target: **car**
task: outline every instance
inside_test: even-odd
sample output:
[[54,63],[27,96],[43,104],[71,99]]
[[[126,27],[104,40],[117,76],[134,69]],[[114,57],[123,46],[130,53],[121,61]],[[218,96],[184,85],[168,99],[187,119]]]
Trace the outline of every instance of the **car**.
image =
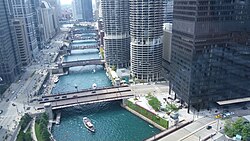
[[245,106],[241,108],[244,110],[246,110],[249,109]]
[[10,101],[8,100],[10,99],[6,99],[6,102]]
[[205,128],[208,130],[212,129],[212,126],[209,125]]
[[75,95],[74,94],[73,98],[77,98],[79,96]]
[[30,110],[30,106],[29,108],[28,106],[26,110]]
[[3,112],[3,110],[0,110],[0,114],[4,113]]
[[61,97],[58,96],[56,97],[53,98],[55,99],[59,99]]
[[16,106],[16,104],[14,103],[12,103],[12,106]]
[[36,100],[39,101],[43,101],[43,99],[39,98],[41,99]]
[[46,98],[45,97],[44,101],[48,101],[50,99]]
[[67,98],[67,96],[62,96],[62,98]]
[[14,92],[16,91],[12,91],[12,94],[16,93]]

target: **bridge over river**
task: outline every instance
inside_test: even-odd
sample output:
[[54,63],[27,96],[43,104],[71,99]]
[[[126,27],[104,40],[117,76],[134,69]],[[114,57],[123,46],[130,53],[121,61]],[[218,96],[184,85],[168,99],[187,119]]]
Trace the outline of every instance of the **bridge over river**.
[[42,101],[39,103],[41,107],[37,108],[39,110],[44,108],[43,105],[43,104],[47,103],[51,103],[52,109],[58,109],[75,106],[80,105],[88,104],[93,103],[102,102],[119,100],[126,99],[130,98],[134,96],[129,86],[126,85],[122,86],[116,86],[100,88],[93,90],[94,89],[89,89],[81,91],[76,92],[59,94],[53,95],[44,96],[42,97]]

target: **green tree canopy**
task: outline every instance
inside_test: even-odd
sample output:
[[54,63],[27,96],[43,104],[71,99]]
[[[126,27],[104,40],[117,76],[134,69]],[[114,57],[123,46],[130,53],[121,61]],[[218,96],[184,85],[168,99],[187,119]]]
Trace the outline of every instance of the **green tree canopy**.
[[226,135],[230,136],[228,137],[233,137],[237,135],[237,134],[242,136],[243,140],[244,141],[248,141],[250,138],[250,123],[243,119],[243,118],[239,118],[234,122],[227,120],[224,128]]

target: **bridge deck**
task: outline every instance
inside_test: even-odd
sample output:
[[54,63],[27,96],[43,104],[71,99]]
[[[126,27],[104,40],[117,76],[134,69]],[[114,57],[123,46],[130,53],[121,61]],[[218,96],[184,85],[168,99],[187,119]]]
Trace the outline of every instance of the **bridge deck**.
[[91,91],[77,93],[73,94],[73,93],[67,95],[67,97],[65,98],[60,97],[57,95],[53,97],[47,97],[43,99],[44,101],[40,102],[41,106],[37,109],[43,109],[43,104],[49,102],[51,103],[52,107],[52,109],[57,109],[74,106],[76,105],[80,105],[92,103],[108,101],[119,100],[132,97],[134,96],[132,93],[130,88],[128,87],[119,87],[121,88],[106,89],[98,90],[94,93]]

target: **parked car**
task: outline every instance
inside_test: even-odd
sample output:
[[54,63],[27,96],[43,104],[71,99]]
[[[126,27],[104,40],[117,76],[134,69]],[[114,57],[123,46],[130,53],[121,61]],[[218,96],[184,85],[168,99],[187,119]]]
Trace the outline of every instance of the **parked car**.
[[48,101],[50,99],[46,98],[45,97],[44,101]]
[[67,96],[62,96],[62,98],[67,98]]
[[244,110],[246,110],[249,109],[245,106],[241,108]]
[[59,99],[61,97],[58,96],[56,97],[53,98],[55,99]]
[[42,101],[44,100],[40,98],[39,100],[38,98],[38,101]]
[[77,98],[79,96],[75,95],[74,94],[73,98]]
[[12,106],[16,106],[16,104],[14,103],[12,103]]

